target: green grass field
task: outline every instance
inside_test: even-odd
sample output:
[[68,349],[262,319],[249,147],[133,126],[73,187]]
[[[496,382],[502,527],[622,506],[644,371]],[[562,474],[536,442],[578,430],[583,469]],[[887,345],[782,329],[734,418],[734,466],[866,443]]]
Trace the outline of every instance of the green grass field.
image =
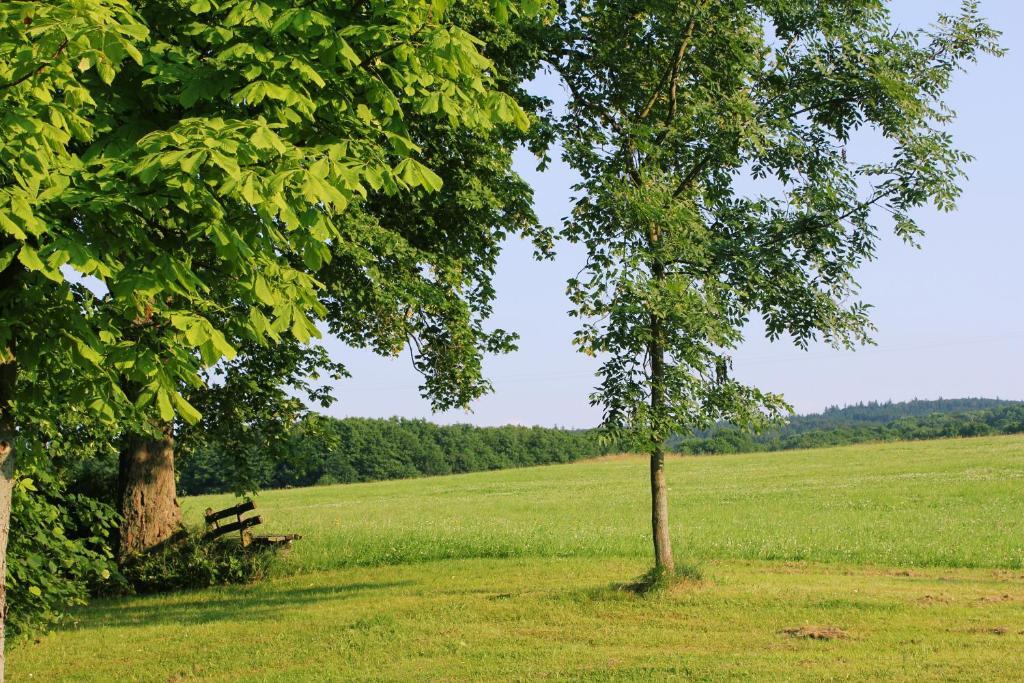
[[[98,602],[79,613],[80,623],[9,652],[10,680],[513,680],[767,679],[772,680],[1020,680],[1024,666],[1024,436],[887,444],[782,453],[672,459],[668,467],[676,557],[702,566],[705,579],[658,596],[639,597],[618,586],[640,575],[649,565],[647,474],[643,458],[617,457],[577,464],[416,480],[266,492],[256,500],[270,531],[301,533],[305,538],[277,565],[275,577],[259,585]],[[183,500],[188,519],[197,523],[204,508],[230,504],[230,497],[202,497]]]

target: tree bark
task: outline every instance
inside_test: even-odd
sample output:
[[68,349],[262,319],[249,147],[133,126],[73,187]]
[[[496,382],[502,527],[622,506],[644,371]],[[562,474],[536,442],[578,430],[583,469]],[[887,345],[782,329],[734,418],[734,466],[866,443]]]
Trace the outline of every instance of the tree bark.
[[[5,679],[5,638],[7,610],[6,592],[7,558],[16,454],[15,449],[16,425],[10,408],[17,377],[17,365],[14,360],[15,342],[11,340],[7,349],[0,347],[0,354],[6,357],[6,362],[0,359],[0,683]],[[0,291],[4,299],[0,302],[0,315],[7,315],[11,306],[17,306],[18,277],[21,271],[20,265],[15,261],[0,273]]]
[[0,364],[0,683],[4,682],[5,660],[4,654],[5,640],[5,628],[7,612],[6,593],[7,549],[9,536],[15,461],[14,439],[15,435],[14,422],[9,410],[9,403],[13,386],[15,367],[13,363]]
[[[664,335],[663,322],[655,313],[651,318],[651,340],[649,346],[649,353],[651,365],[651,400],[652,418],[655,422],[655,427],[652,431],[652,449],[650,457],[650,474],[652,501],[652,529],[655,558],[655,567],[671,573],[675,569],[668,518],[668,502],[665,472],[665,453],[662,444],[665,437],[659,425],[663,422],[665,408],[664,369]],[[663,271],[655,267],[654,274],[663,276]]]
[[118,536],[118,559],[122,562],[132,555],[144,552],[165,541],[181,527],[181,511],[176,495],[174,460],[174,441],[170,425],[165,425],[162,438],[139,435],[131,435],[126,438],[120,455],[119,478],[119,501],[122,518]]

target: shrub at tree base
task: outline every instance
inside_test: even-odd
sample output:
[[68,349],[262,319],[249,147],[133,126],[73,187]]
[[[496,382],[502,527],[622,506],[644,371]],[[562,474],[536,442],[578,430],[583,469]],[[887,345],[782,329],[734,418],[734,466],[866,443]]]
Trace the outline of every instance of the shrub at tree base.
[[151,552],[133,557],[122,566],[115,588],[120,593],[146,594],[233,584],[247,584],[259,581],[266,577],[276,553],[274,548],[262,546],[242,547],[239,543],[228,540],[205,540],[201,531],[188,530],[177,540]]

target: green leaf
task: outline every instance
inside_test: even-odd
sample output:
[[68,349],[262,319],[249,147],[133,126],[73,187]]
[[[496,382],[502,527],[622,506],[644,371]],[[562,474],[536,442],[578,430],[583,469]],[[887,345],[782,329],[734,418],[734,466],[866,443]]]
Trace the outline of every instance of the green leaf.
[[46,268],[39,256],[37,251],[28,245],[23,245],[18,255],[18,259],[25,267],[31,271],[41,271]]
[[29,271],[39,272],[47,278],[57,283],[62,283],[64,279],[59,270],[49,267],[41,260],[38,252],[27,245],[23,245],[18,255],[18,259]]
[[402,160],[395,168],[396,175],[400,178],[411,188],[421,187],[433,192],[439,191],[443,185],[443,179],[424,165],[413,159],[408,158]]
[[113,82],[115,75],[115,70],[106,59],[101,58],[97,61],[96,66],[97,72],[103,82],[109,85]]
[[207,150],[201,150],[179,160],[179,165],[182,171],[186,173],[193,173],[198,166],[205,162],[208,155]]
[[284,153],[286,148],[281,139],[267,126],[259,126],[251,137],[251,141],[257,148],[265,150],[273,149],[279,153]]
[[257,307],[251,307],[249,316],[251,329],[260,337],[265,337],[267,334],[269,323],[264,314]]
[[160,417],[164,421],[169,422],[173,420],[175,416],[175,412],[172,403],[171,398],[167,390],[161,387],[156,392],[156,400]]
[[267,282],[263,276],[257,275],[254,282],[254,290],[256,295],[262,303],[271,306],[276,306],[279,302],[278,298],[274,296],[269,287]]
[[7,211],[0,210],[0,229],[13,237],[17,240],[24,240],[27,236],[22,227],[12,220]]
[[94,365],[99,366],[103,359],[102,355],[91,346],[83,341],[76,338],[75,345],[77,350],[81,356]]
[[10,244],[0,251],[0,273],[7,268],[13,260],[19,248],[19,244],[15,242]]
[[345,58],[351,65],[355,66],[359,64],[361,60],[355,52],[344,38],[338,37],[338,42],[339,54]]
[[197,410],[182,396],[179,393],[175,392],[172,397],[177,412],[184,420],[190,424],[195,424],[199,422],[202,417],[201,413]]

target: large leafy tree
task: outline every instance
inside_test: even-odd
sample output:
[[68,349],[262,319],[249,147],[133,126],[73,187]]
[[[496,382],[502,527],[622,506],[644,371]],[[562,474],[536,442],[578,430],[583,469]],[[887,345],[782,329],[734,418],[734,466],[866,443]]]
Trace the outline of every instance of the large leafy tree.
[[[395,192],[386,187],[368,187],[365,196],[354,197],[346,212],[333,219],[343,240],[331,243],[324,257],[293,259],[294,268],[308,268],[323,285],[319,293],[327,329],[342,342],[389,356],[407,352],[424,379],[420,390],[436,409],[464,407],[491,387],[482,374],[482,355],[512,350],[515,335],[485,327],[494,295],[491,281],[501,242],[511,233],[535,238],[542,246],[545,233],[538,228],[530,203],[531,190],[511,169],[512,151],[523,142],[542,147],[524,113],[541,105],[520,87],[535,72],[540,52],[526,34],[543,19],[536,13],[500,19],[493,16],[491,2],[462,2],[448,15],[453,27],[476,36],[492,69],[497,125],[466,124],[443,92],[405,109],[402,119],[419,161],[431,170],[430,183],[418,191]],[[310,380],[323,373],[339,377],[346,372],[319,348],[285,341],[268,348],[227,337],[241,352],[239,357],[214,369],[216,380],[186,394],[201,401],[204,418],[188,437],[213,439],[224,448],[225,474],[235,473],[240,492],[253,480],[247,464],[254,450],[276,450],[304,412],[296,396],[304,393],[321,405],[330,398],[320,385],[311,392]],[[181,517],[174,498],[173,443],[169,433],[159,440],[130,436],[121,454],[120,496],[124,521],[119,543],[122,556],[148,547],[172,534]],[[401,165],[403,148],[392,151],[390,163]],[[230,298],[222,303],[229,310],[236,306]],[[267,452],[255,460],[265,463]]]
[[[9,2],[0,7],[0,305],[0,466],[0,557],[4,556],[19,416],[74,406],[108,419],[131,420],[142,435],[154,419],[195,421],[200,415],[182,394],[183,387],[202,385],[202,370],[236,354],[236,339],[272,343],[286,335],[305,343],[318,332],[314,322],[326,313],[316,272],[331,257],[361,254],[365,223],[339,220],[350,204],[370,194],[439,189],[439,177],[420,162],[405,112],[435,110],[454,125],[482,131],[496,124],[524,124],[523,113],[508,96],[493,87],[492,63],[480,53],[480,42],[448,20],[444,0],[365,1],[352,3],[243,0],[148,2]],[[62,387],[60,401],[34,387]],[[500,15],[510,12],[505,2],[494,2]]]
[[563,235],[586,246],[587,266],[568,288],[583,324],[575,341],[582,351],[603,358],[594,402],[603,406],[605,425],[629,435],[650,452],[653,540],[656,568],[667,572],[674,566],[669,530],[663,442],[672,433],[707,427],[721,420],[754,427],[786,411],[782,397],[740,383],[730,373],[730,356],[752,315],[763,319],[769,338],[789,335],[800,347],[817,338],[846,348],[868,340],[871,328],[865,305],[856,300],[855,270],[874,255],[880,230],[890,229],[909,242],[922,232],[914,209],[930,204],[942,210],[952,210],[969,156],[956,148],[945,128],[954,116],[942,99],[955,73],[982,52],[998,53],[997,35],[978,15],[976,3],[967,1],[957,16],[942,16],[929,28],[913,31],[895,27],[883,0],[826,3],[809,0],[639,1],[586,0],[565,4],[550,59],[570,91],[568,110],[560,125],[566,160],[582,175],[578,197]]

